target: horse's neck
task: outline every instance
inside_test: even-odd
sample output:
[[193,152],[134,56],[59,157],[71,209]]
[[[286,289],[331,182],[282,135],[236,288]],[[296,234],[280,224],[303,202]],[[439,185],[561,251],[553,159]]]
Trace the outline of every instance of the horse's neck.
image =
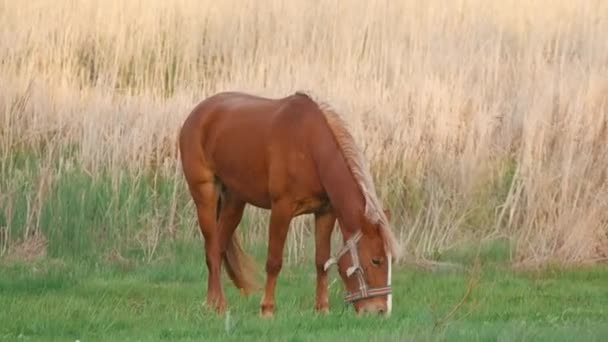
[[320,143],[315,146],[320,146],[317,156],[317,160],[320,179],[330,200],[333,209],[339,221],[341,229],[344,239],[347,239],[362,228],[362,220],[364,216],[365,200],[360,190],[359,186],[347,165],[341,152],[332,140],[331,143]]

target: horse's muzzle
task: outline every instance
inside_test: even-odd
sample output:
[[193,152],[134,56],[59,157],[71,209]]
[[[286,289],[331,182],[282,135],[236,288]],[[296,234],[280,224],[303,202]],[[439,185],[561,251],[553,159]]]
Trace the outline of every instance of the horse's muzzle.
[[324,268],[326,270],[332,265],[337,263],[338,259],[348,252],[350,252],[353,265],[347,269],[347,277],[351,277],[352,275],[356,275],[359,286],[358,291],[347,293],[345,296],[345,301],[351,303],[361,300],[381,296],[387,296],[387,304],[383,311],[391,312],[392,300],[391,296],[392,292],[391,283],[391,264],[390,255],[388,255],[389,265],[388,283],[387,286],[381,287],[369,287],[363,275],[363,270],[360,264],[356,248],[357,243],[362,236],[362,232],[359,232],[350,238],[336,256],[331,258],[325,263]]
[[367,301],[369,302],[363,303],[357,308],[355,308],[356,312],[357,315],[372,314],[376,314],[382,316],[388,315],[389,313],[386,306],[380,302],[371,301]]

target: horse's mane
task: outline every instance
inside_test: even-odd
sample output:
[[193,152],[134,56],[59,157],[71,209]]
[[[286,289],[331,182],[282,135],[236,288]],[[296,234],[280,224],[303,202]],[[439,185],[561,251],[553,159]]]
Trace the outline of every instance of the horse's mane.
[[330,105],[324,101],[320,101],[307,92],[298,91],[297,94],[305,95],[315,102],[323,114],[330,129],[344,157],[346,162],[362,193],[365,203],[365,210],[364,214],[367,219],[374,224],[378,224],[381,228],[380,233],[385,243],[385,247],[396,259],[400,254],[400,246],[391,229],[388,219],[385,214],[382,206],[377,196],[373,179],[365,161],[364,155],[356,143],[348,128],[348,125],[339,113]]

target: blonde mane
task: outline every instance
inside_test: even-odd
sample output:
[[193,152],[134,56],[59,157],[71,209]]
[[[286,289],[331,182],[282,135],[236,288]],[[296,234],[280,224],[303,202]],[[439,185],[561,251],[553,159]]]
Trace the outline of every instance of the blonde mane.
[[400,246],[391,229],[389,223],[382,206],[377,196],[373,179],[367,166],[364,155],[356,143],[348,128],[346,121],[327,103],[316,99],[308,93],[300,91],[298,93],[306,96],[312,99],[317,105],[323,114],[330,129],[356,182],[359,186],[365,201],[365,210],[364,214],[367,219],[374,224],[379,224],[381,228],[380,232],[386,247],[393,257],[398,258],[400,254]]

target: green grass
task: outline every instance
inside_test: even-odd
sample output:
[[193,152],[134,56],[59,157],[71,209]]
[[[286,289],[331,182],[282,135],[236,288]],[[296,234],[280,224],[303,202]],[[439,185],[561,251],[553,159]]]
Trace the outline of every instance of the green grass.
[[230,307],[229,315],[217,316],[203,306],[205,292],[206,274],[198,245],[194,242],[182,250],[183,258],[166,259],[149,264],[135,262],[126,266],[122,263],[54,262],[50,259],[24,264],[4,264],[0,269],[0,339],[5,340],[171,340],[268,340],[293,341],[346,340],[434,340],[493,341],[497,340],[598,341],[608,335],[608,295],[605,288],[608,278],[608,269],[601,267],[565,271],[550,269],[540,272],[516,273],[497,266],[486,265],[480,269],[479,281],[464,304],[444,325],[436,326],[437,318],[445,316],[463,296],[470,278],[468,272],[432,272],[402,268],[395,268],[394,311],[390,318],[356,317],[350,307],[345,307],[341,300],[341,285],[337,282],[331,286],[331,312],[327,315],[314,314],[314,269],[311,263],[283,267],[277,289],[277,313],[270,321],[258,316],[259,292],[243,298],[226,279],[224,283]]
[[28,229],[41,231],[48,241],[48,255],[53,258],[94,260],[105,254],[116,251],[129,256],[136,254],[143,259],[149,257],[146,244],[140,242],[153,233],[155,228],[162,237],[157,247],[162,250],[165,246],[165,237],[171,227],[181,236],[189,238],[196,229],[194,210],[182,179],[150,172],[137,174],[123,170],[117,172],[103,171],[92,175],[81,167],[69,153],[63,152],[50,161],[34,153],[26,152],[14,152],[10,158],[0,159],[0,227],[8,226],[13,240],[20,240]]
[[[442,324],[438,324],[459,302],[466,291],[470,276],[466,271],[430,271],[400,267],[394,269],[394,312],[390,318],[356,317],[352,309],[343,305],[341,284],[339,280],[331,286],[331,314],[318,316],[314,311],[315,268],[310,261],[296,265],[286,262],[279,279],[276,296],[277,313],[273,320],[264,320],[258,316],[260,293],[243,298],[228,281],[224,282],[230,308],[229,315],[218,316],[203,307],[206,288],[206,271],[193,208],[181,180],[166,175],[101,172],[91,175],[76,165],[67,152],[49,159],[26,153],[16,153],[0,161],[0,225],[10,229],[10,247],[18,249],[25,231],[35,229],[47,238],[46,256],[27,262],[13,260],[14,250],[9,249],[0,261],[0,340],[139,340],[265,340],[295,341],[356,340],[449,340],[477,341],[544,340],[603,340],[608,334],[608,267],[569,270],[547,269],[541,272],[516,273],[507,269],[512,248],[506,240],[483,245],[479,251],[483,263],[477,285],[459,310]],[[476,256],[476,245],[472,243],[435,254],[439,260],[472,265]],[[266,244],[244,246],[263,264]],[[156,230],[161,234],[153,254],[144,239]],[[246,215],[239,233],[254,234],[250,218]],[[310,236],[302,252],[305,260],[312,260],[312,240]],[[176,232],[175,236],[167,236],[171,223]],[[40,184],[47,184],[45,190],[39,194]],[[475,221],[483,222],[483,212]]]

